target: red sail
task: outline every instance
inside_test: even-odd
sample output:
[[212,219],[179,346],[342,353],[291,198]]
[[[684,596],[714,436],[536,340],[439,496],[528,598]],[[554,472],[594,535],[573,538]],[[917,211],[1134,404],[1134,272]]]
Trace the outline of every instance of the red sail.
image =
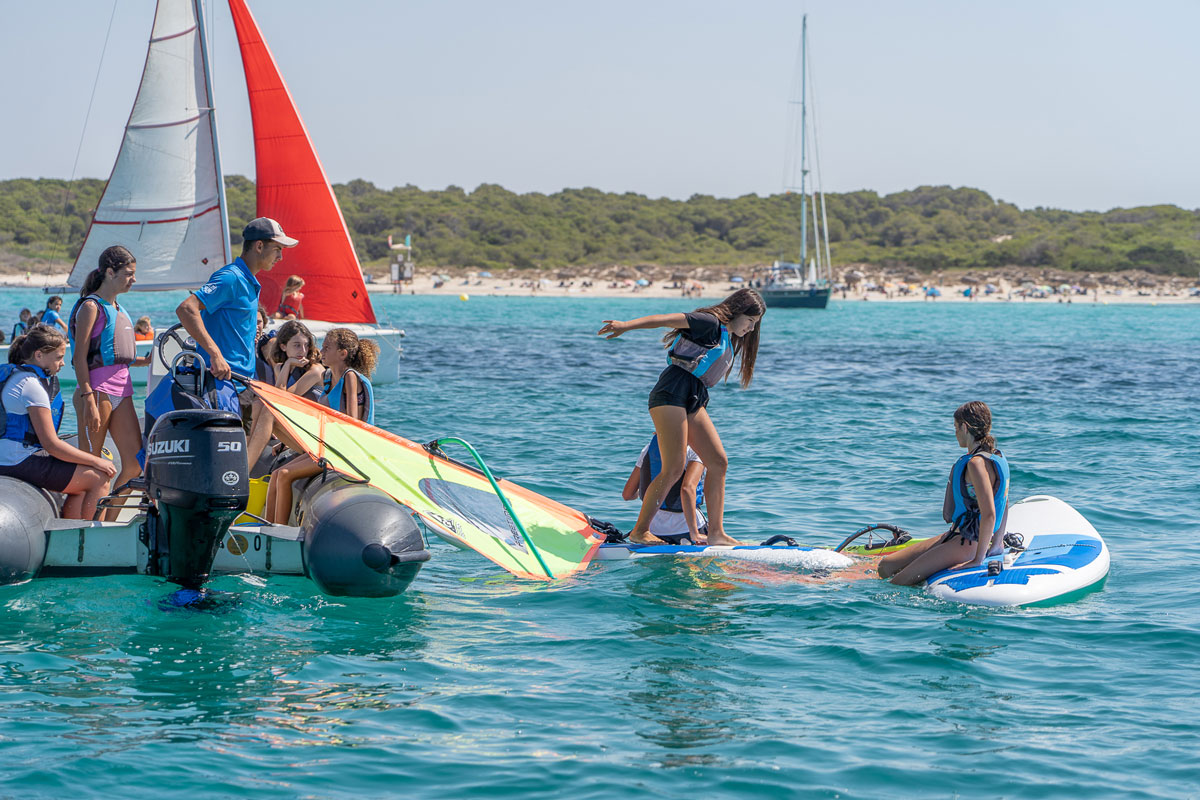
[[258,273],[262,288],[261,303],[273,313],[281,300],[281,289],[289,275],[298,275],[306,281],[303,304],[306,318],[335,322],[375,322],[375,316],[362,277],[361,269],[342,214],[311,141],[278,68],[244,0],[228,0],[241,51],[254,132],[258,215],[276,219],[288,235],[299,240],[299,245],[285,251],[283,260],[269,273]]

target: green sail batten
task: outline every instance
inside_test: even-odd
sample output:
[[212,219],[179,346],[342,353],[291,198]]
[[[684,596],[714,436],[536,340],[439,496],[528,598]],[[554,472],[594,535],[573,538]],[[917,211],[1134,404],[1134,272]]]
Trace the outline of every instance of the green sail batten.
[[555,577],[543,559],[538,549],[531,539],[507,498],[487,466],[472,445],[459,437],[445,437],[435,440],[434,447],[440,450],[443,443],[455,443],[465,448],[472,457],[480,470],[487,479],[522,538],[547,576],[552,581]]

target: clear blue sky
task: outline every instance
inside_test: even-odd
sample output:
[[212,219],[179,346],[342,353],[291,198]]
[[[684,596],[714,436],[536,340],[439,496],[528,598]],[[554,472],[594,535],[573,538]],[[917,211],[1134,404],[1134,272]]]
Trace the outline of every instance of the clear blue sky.
[[[428,189],[496,183],[520,193],[586,186],[658,196],[772,194],[782,189],[787,102],[803,12],[808,12],[826,190],[890,192],[926,184],[976,187],[1020,206],[1095,209],[1163,203],[1200,208],[1200,159],[1197,155],[1200,1],[1156,0],[1139,4],[1101,0],[1007,0],[1000,2],[813,0],[809,2],[654,0],[460,2],[249,0],[333,182],[363,178],[383,187],[412,184]],[[0,0],[0,177],[70,177],[112,7],[112,0]],[[140,77],[155,2],[123,0],[118,4],[76,176],[107,178]],[[222,156],[227,173],[253,176],[253,152],[239,57],[227,7],[218,0],[213,48]]]

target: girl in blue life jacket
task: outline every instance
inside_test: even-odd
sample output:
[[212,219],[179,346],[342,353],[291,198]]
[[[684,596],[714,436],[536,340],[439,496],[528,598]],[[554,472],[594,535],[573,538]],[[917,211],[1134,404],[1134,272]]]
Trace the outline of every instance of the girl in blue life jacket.
[[1007,516],[1007,503],[1010,472],[1008,462],[998,449],[991,433],[991,413],[987,405],[979,400],[961,405],[954,413],[955,433],[959,445],[968,451],[954,463],[946,489],[943,517],[952,526],[945,534],[885,556],[880,562],[878,572],[881,577],[900,585],[915,585],[943,570],[982,565],[988,555],[1002,550]]
[[58,437],[64,404],[58,384],[57,374],[63,365],[68,340],[57,329],[42,325],[35,325],[11,343],[8,364],[0,365],[0,395],[5,415],[4,433],[0,443],[0,475],[17,478],[49,491],[67,495],[61,511],[63,518],[93,519],[97,502],[106,492],[116,469],[110,461],[70,445]]
[[[120,454],[122,468],[115,485],[120,487],[141,473],[137,455],[142,446],[141,429],[134,404],[131,366],[145,366],[150,357],[137,358],[134,325],[125,310],[117,301],[118,296],[130,290],[135,282],[136,261],[129,249],[116,245],[107,248],[100,255],[97,267],[86,276],[80,295],[70,314],[68,327],[77,382],[73,403],[77,417],[79,447],[96,456],[101,455],[106,436],[110,434]],[[121,509],[113,508],[105,512],[105,520],[114,521]]]
[[[333,328],[326,334],[321,351],[321,358],[327,369],[324,379],[324,392],[319,402],[354,419],[374,424],[373,388],[369,378],[376,366],[379,350],[377,343],[370,339],[361,339],[352,331],[346,328]],[[263,517],[276,524],[287,524],[293,504],[292,485],[298,479],[317,474],[321,469],[309,455],[302,453],[278,468],[271,474]],[[302,449],[281,431],[280,438],[296,451]]]
[[740,381],[743,389],[751,384],[759,341],[759,323],[766,309],[762,297],[754,289],[740,289],[715,306],[701,308],[692,312],[654,315],[628,321],[606,320],[598,333],[612,339],[637,328],[670,328],[663,340],[667,349],[667,364],[650,395],[648,403],[663,459],[662,469],[646,489],[639,517],[628,539],[640,543],[663,543],[649,532],[649,525],[669,490],[685,472],[687,446],[694,450],[708,470],[706,478],[706,502],[709,515],[708,544],[713,545],[733,545],[739,543],[723,531],[724,490],[728,459],[719,436],[707,411],[708,389],[731,374],[736,357],[741,356]]

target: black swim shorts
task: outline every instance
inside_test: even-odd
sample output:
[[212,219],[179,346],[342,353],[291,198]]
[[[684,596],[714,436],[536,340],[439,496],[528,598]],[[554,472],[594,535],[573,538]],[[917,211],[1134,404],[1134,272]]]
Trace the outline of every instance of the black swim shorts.
[[73,477],[77,465],[51,456],[43,451],[39,451],[15,465],[7,466],[0,466],[0,475],[16,478],[52,492],[63,492]]
[[708,390],[700,380],[682,368],[672,364],[663,371],[649,396],[648,407],[652,409],[661,406],[671,406],[682,407],[689,416],[707,405],[709,398]]

